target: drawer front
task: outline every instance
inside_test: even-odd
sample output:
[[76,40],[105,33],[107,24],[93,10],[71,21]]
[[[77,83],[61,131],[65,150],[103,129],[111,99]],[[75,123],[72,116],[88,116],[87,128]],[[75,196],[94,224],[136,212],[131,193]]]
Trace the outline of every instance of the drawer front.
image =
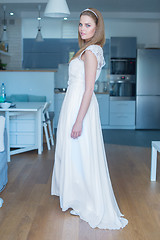
[[131,125],[135,125],[135,115],[133,114],[128,114],[122,113],[124,114],[118,113],[111,113],[110,116],[110,125],[112,126],[114,125],[119,126],[117,125],[121,126],[125,125],[127,126]]
[[18,121],[17,119],[17,132],[35,132],[35,121],[33,120],[20,120]]
[[110,104],[110,112],[115,113],[113,112],[118,113],[116,112],[121,113],[134,113],[135,111],[135,101],[111,101]]
[[10,134],[10,146],[18,144],[17,143],[17,136],[14,134]]
[[35,140],[35,135],[17,135],[17,145],[20,145],[18,146],[23,145],[34,145],[36,141]]
[[17,130],[17,121],[15,120],[10,120],[9,122],[10,132],[16,132]]
[[25,113],[17,115],[17,120],[31,120],[35,119],[35,113]]

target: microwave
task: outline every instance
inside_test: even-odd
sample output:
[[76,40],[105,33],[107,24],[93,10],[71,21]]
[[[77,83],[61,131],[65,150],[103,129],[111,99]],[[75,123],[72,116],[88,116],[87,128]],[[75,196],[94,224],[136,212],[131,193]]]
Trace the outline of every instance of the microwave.
[[136,73],[136,59],[124,58],[126,59],[122,58],[111,58],[110,64],[111,66],[110,65],[110,70],[112,75],[135,75]]

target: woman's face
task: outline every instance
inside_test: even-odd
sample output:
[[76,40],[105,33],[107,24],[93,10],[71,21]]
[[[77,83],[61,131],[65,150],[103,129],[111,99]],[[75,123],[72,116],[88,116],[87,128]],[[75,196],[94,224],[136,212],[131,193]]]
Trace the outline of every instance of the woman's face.
[[96,24],[92,17],[86,15],[82,15],[80,18],[79,27],[79,33],[81,37],[81,39],[82,39],[86,42],[90,40],[94,35],[96,30]]

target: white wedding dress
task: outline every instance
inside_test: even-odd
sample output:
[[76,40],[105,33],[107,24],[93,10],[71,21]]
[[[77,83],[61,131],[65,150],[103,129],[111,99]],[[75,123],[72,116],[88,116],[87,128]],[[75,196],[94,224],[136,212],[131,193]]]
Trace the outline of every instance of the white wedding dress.
[[[56,195],[60,197],[60,205],[63,211],[65,211],[69,208],[72,208],[80,218],[89,223],[89,225],[93,228],[97,227],[101,229],[119,229],[125,227],[129,221],[123,218],[118,206],[113,192],[108,169],[103,139],[99,114],[99,108],[95,94],[93,93],[91,100],[90,105],[83,121],[83,127],[81,136],[76,139],[71,138],[71,131],[76,119],[82,99],[85,88],[85,80],[84,63],[79,55],[79,57],[71,61],[69,65],[69,78],[67,91],[61,109],[57,131],[57,138],[55,156],[55,160],[52,178],[51,194]],[[101,69],[104,65],[103,51],[101,47],[97,45],[91,45],[85,49],[93,52],[97,58],[98,66],[96,80],[100,76]]]

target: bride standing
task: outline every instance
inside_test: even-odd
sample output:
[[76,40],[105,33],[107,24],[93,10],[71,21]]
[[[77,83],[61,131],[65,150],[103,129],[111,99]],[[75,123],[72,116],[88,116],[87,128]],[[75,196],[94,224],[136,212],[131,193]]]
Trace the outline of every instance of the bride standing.
[[96,97],[94,93],[94,85],[100,74],[102,68],[105,64],[102,48],[105,42],[104,25],[103,19],[101,14],[97,9],[89,8],[81,12],[78,32],[80,49],[72,59],[69,65],[69,78],[67,91],[62,105],[57,130],[57,138],[55,156],[55,160],[52,178],[51,194],[56,195],[60,197],[60,205],[63,212],[72,207],[71,214],[78,216],[89,224],[93,228],[97,227],[101,229],[119,229],[125,227],[128,222],[123,216],[120,211],[113,192],[109,174],[105,151],[102,134],[99,113],[99,109]]

